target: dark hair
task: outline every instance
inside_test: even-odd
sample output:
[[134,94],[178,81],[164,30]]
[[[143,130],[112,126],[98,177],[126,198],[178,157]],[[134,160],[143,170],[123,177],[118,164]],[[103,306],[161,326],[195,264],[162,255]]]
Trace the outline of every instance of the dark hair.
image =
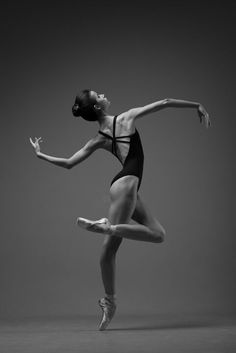
[[97,102],[95,98],[91,96],[91,89],[85,89],[81,91],[81,93],[76,96],[75,102],[72,108],[72,111],[73,115],[77,117],[80,116],[84,119],[88,121],[96,121],[97,119],[97,114],[95,110],[94,106]]

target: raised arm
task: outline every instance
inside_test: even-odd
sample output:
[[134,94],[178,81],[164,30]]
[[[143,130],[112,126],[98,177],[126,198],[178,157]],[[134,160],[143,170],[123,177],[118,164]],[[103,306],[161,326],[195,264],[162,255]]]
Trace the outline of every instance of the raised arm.
[[167,98],[141,107],[134,108],[129,110],[129,117],[132,119],[137,119],[144,116],[149,114],[154,113],[162,109],[167,108],[173,107],[174,108],[196,108],[198,113],[199,118],[201,123],[205,122],[205,126],[208,128],[211,124],[208,113],[206,111],[202,105],[198,102],[177,99]]
[[63,167],[67,169],[71,169],[74,166],[80,163],[84,160],[88,158],[94,151],[100,147],[100,140],[96,137],[87,142],[82,148],[69,158],[61,158],[48,155],[41,152],[40,149],[39,143],[42,142],[41,138],[35,138],[35,142],[34,143],[30,137],[30,141],[35,150],[36,155],[41,159],[45,160],[58,166]]

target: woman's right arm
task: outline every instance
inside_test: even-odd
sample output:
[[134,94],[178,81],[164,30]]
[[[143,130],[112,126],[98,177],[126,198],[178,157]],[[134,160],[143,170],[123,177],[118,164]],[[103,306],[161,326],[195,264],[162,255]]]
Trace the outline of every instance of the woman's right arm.
[[197,109],[198,114],[201,123],[205,122],[206,129],[207,128],[212,125],[211,124],[209,117],[209,115],[204,108],[199,102],[195,102],[186,100],[178,99],[167,98],[150,104],[144,105],[146,106],[131,109],[128,111],[129,117],[133,120],[149,114],[152,113],[156,112],[163,109],[172,107],[173,108],[193,108]]
[[70,169],[76,165],[80,163],[91,155],[95,150],[99,148],[101,144],[99,139],[95,137],[86,143],[84,147],[83,147],[73,155],[69,158],[61,158],[48,155],[41,152],[40,149],[39,142],[41,142],[41,138],[35,138],[35,142],[34,143],[30,137],[30,141],[35,150],[35,152],[38,158],[45,160],[58,166],[63,167],[67,169]]

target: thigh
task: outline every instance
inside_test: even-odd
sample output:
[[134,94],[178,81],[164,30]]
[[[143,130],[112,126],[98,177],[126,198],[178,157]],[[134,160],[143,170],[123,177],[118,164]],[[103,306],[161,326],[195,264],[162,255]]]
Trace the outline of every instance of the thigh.
[[160,231],[165,232],[164,228],[163,227],[156,217],[154,217],[148,208],[139,195],[137,195],[137,200],[135,209],[133,213],[132,218],[134,221],[138,223],[146,226],[151,229]]
[[[111,202],[108,217],[109,221],[113,224],[129,223],[134,212],[136,206],[137,198],[137,194],[138,178],[134,176],[129,176],[131,177],[126,176],[118,180],[112,185],[110,190]],[[109,235],[105,235],[104,242],[104,246],[117,250],[123,238]]]

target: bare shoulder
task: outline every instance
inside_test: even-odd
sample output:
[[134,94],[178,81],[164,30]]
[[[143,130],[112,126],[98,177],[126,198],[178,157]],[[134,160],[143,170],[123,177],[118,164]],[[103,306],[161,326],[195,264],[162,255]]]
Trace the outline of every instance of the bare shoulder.
[[165,98],[167,99],[162,99],[149,104],[147,104],[143,106],[132,108],[127,112],[127,114],[130,120],[135,120],[142,117],[147,115],[158,111],[166,107],[169,100],[169,98]]
[[118,125],[117,130],[118,130],[124,134],[128,134],[126,135],[133,133],[135,129],[135,118],[133,113],[132,115],[132,109],[130,109],[118,115],[118,117],[117,121]]
[[85,144],[84,149],[90,150],[92,152],[96,150],[96,149],[103,148],[104,144],[104,140],[101,135],[97,133],[94,137],[93,137]]

